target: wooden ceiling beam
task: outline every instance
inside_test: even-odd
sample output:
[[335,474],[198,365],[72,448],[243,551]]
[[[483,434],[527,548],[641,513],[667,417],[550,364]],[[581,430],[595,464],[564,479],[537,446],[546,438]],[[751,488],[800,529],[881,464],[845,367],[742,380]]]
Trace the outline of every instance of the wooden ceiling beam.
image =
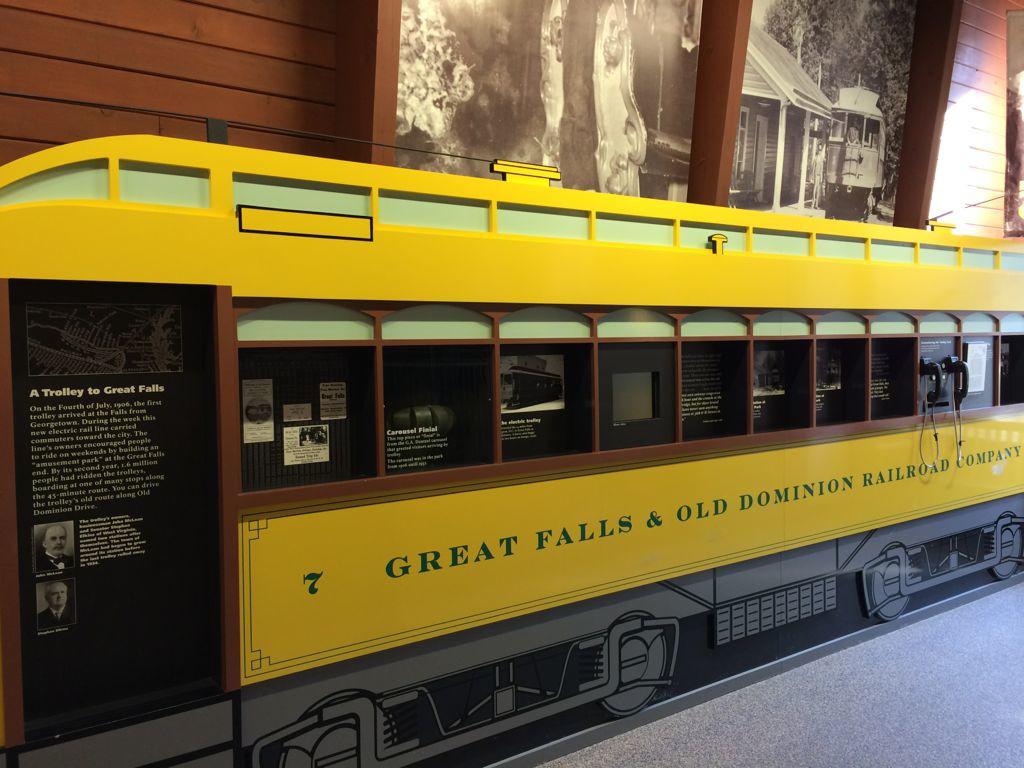
[[[345,3],[339,8],[336,38],[336,135],[364,141],[393,145],[395,140],[401,14],[401,0],[370,0],[366,2]],[[391,148],[349,141],[337,140],[338,158],[392,165],[395,153]]]
[[738,126],[741,96],[753,0],[716,0],[703,5],[695,96],[693,130],[688,191],[689,202],[723,206],[728,205],[733,152]]

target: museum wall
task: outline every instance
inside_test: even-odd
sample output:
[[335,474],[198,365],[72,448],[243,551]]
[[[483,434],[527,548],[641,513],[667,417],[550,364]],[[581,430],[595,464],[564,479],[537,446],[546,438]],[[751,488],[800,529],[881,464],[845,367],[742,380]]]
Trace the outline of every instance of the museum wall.
[[955,211],[943,219],[956,223],[958,233],[1002,238],[1004,219],[1004,178],[1006,167],[1005,139],[1007,91],[1007,11],[1024,10],[1024,0],[965,0],[957,43],[948,107],[945,115],[931,208],[932,215]]
[[[445,0],[393,0],[389,13],[402,16],[397,54],[373,84],[371,41],[355,54],[338,32],[359,23],[351,13],[341,27],[336,4],[309,0],[153,0],[143,5],[125,0],[5,0],[0,3],[0,91],[221,118],[249,124],[325,134],[354,133],[346,123],[346,81],[355,102],[381,92],[393,76],[395,109],[378,103],[372,118],[377,139],[395,121],[385,140],[416,149],[431,149],[487,158],[499,156],[561,165],[566,185],[674,199],[686,198],[701,11],[701,3],[639,3],[627,19],[605,18],[602,44],[590,39],[584,55],[565,56],[565,45],[581,36],[561,4],[499,0],[467,5]],[[948,212],[963,233],[1002,235],[1006,104],[1006,11],[1024,9],[1024,0],[965,0],[930,214]],[[143,133],[202,139],[204,125],[189,120],[0,96],[0,163],[57,144],[103,135]],[[578,102],[594,88],[565,87],[567,77],[592,84],[593,61],[616,52],[605,45],[624,22],[631,29],[632,66],[608,87],[631,81],[623,114],[642,128],[646,157],[615,176],[615,156],[641,150],[609,143],[603,168],[592,167],[598,134],[608,134]],[[233,127],[230,138],[233,144],[324,156],[339,156],[338,146],[331,141]],[[813,153],[807,152],[806,163],[792,162],[789,176],[806,178],[802,197],[785,188],[779,201],[821,216]],[[479,175],[487,171],[485,163],[399,151],[397,164]],[[749,168],[734,165],[733,204],[744,207],[747,198],[772,207],[772,190],[744,192],[743,183],[758,170],[752,159]],[[812,36],[805,35],[797,52],[790,38],[778,44],[817,82]],[[822,145],[825,126],[812,116],[805,139],[802,130],[807,110],[795,109],[800,124],[788,144]],[[753,158],[757,135],[753,118],[739,135]],[[756,93],[759,80],[747,74],[743,87]],[[892,200],[877,209],[877,221],[886,220]],[[765,167],[776,149],[774,136],[765,148]],[[769,8],[757,0],[754,27]],[[799,11],[812,0],[786,0]],[[889,200],[894,183],[887,183],[880,197]],[[767,168],[765,186],[770,187],[775,168]],[[568,141],[558,133],[572,128],[576,134]],[[370,26],[352,32],[363,40]],[[829,96],[827,71],[820,82]],[[428,98],[435,88],[444,98]]]
[[[222,118],[263,126],[335,134],[336,3],[305,0],[208,0],[200,3],[161,0],[6,0],[0,4],[0,91]],[[205,138],[205,127],[199,122],[0,96],[0,164],[56,144],[105,135],[144,133],[196,139]],[[333,142],[282,136],[260,131],[233,129],[232,144],[326,156],[336,155]]]

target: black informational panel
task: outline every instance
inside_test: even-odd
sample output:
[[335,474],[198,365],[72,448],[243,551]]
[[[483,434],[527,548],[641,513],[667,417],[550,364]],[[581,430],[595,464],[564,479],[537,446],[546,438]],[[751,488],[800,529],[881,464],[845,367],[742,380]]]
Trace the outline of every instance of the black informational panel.
[[681,407],[684,440],[745,434],[746,428],[747,364],[748,341],[715,341],[711,342],[684,342],[682,346],[682,398]]
[[31,738],[142,711],[212,691],[220,672],[217,471],[212,312],[213,290],[207,287],[15,280],[10,284],[24,693],[26,726]]
[[1024,336],[1002,336],[1001,341],[1001,404],[1006,405],[1024,402]]
[[916,356],[916,340],[912,338],[873,338],[872,343],[870,398],[871,408],[871,418],[875,420],[915,415],[914,395],[914,387],[918,369],[918,360]]
[[385,457],[386,472],[390,474],[489,462],[493,460],[492,416],[492,375],[491,346],[428,346],[388,347],[384,349]]
[[672,343],[626,343],[601,344],[599,351],[600,445],[602,450],[617,449],[672,442],[675,438],[675,415],[673,402],[675,385],[675,348]]
[[[954,337],[920,337],[920,360],[929,360],[941,364],[944,359],[956,354],[956,345]],[[953,377],[945,374],[940,377],[935,409],[935,413],[952,410],[952,395]],[[924,413],[932,411],[926,399],[928,393],[933,391],[934,383],[931,377],[921,376],[919,387],[919,412]]]
[[995,353],[995,338],[990,335],[980,337],[966,337],[962,340],[961,351],[969,372],[968,391],[962,405],[963,410],[991,407],[995,405],[996,358]]
[[592,395],[590,365],[590,345],[529,344],[525,345],[502,345],[500,365],[502,458],[507,461],[589,451],[592,447]]
[[373,350],[368,348],[241,349],[239,354],[243,491],[343,480],[375,475],[375,453],[373,397]]
[[772,340],[754,342],[753,382],[753,409],[754,431],[761,432],[809,427],[810,421],[809,401],[810,381],[810,341],[795,341]]
[[864,339],[819,339],[816,346],[816,393],[815,397],[816,425],[823,426],[864,420],[865,404],[864,390],[865,386],[865,361],[867,345]]

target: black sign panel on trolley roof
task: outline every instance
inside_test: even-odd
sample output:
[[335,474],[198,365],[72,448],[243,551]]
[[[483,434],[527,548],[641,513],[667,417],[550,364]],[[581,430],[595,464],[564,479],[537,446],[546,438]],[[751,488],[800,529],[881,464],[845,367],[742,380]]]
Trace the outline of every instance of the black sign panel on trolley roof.
[[212,692],[220,672],[216,433],[211,311],[214,293],[210,287],[17,280],[10,283],[24,697],[27,732],[31,738],[104,721]]

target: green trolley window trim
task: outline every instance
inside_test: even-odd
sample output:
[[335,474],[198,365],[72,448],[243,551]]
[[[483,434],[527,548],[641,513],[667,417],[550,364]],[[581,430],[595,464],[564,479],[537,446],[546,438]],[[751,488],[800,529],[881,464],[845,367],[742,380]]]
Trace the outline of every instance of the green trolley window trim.
[[0,189],[0,206],[13,205],[36,202],[64,200],[109,200],[109,165],[107,159],[97,159],[68,164],[45,170],[15,181]]
[[205,169],[126,160],[120,160],[119,167],[120,199],[127,202],[195,208],[208,208],[210,204],[210,171]]
[[920,321],[920,333],[924,334],[935,333],[941,333],[950,334],[958,332],[958,323],[957,318],[948,313],[940,312],[935,312],[924,316]]
[[367,216],[371,215],[370,188],[242,173],[236,173],[233,177],[234,204],[288,210]]
[[277,303],[251,311],[237,318],[237,336],[239,341],[342,341],[372,341],[374,337],[374,326],[372,318],[357,311],[335,304],[311,301]]
[[524,307],[501,318],[499,324],[499,337],[503,339],[532,339],[589,338],[591,334],[589,318],[564,308],[551,306]]
[[803,315],[787,310],[773,310],[763,314],[754,320],[753,336],[809,336],[811,332],[811,321]]
[[872,335],[905,335],[917,333],[914,320],[911,316],[900,312],[891,311],[882,313],[872,319],[870,323],[870,331]]
[[996,258],[996,252],[989,250],[982,250],[963,248],[963,261],[964,268],[970,268],[991,270],[995,268]]
[[863,238],[852,238],[819,234],[815,238],[815,256],[821,258],[856,260],[862,261],[866,259],[867,249],[867,241]]
[[934,266],[957,266],[957,249],[952,247],[925,245],[921,245],[919,263]]
[[673,246],[675,223],[670,220],[623,216],[608,214],[599,214],[596,218],[596,240],[603,242],[663,246]]
[[748,324],[746,319],[732,311],[721,309],[707,309],[698,311],[684,318],[681,324],[681,337],[690,337],[746,336],[748,331]]
[[489,231],[489,202],[480,200],[381,190],[378,201],[379,209],[378,216],[380,224],[485,233]]
[[873,261],[908,264],[913,264],[915,260],[915,249],[913,243],[881,240],[874,240],[871,244],[871,257]]
[[1024,314],[1018,313],[1010,313],[1002,318],[1000,322],[1000,329],[1002,332],[1013,333],[1024,332]]
[[996,333],[998,322],[995,317],[986,313],[972,313],[963,319],[962,330],[965,333]]
[[497,211],[497,230],[499,234],[566,239],[585,240],[589,239],[589,215],[586,211],[507,204],[499,204]]
[[444,304],[423,304],[398,310],[384,317],[382,324],[382,339],[387,340],[451,340],[490,339],[492,335],[492,324],[489,318],[472,310],[462,307]]
[[848,311],[833,311],[821,317],[815,325],[817,335],[857,335],[866,334],[868,329],[867,321],[864,317]]
[[598,320],[597,335],[603,338],[632,338],[655,337],[671,337],[675,335],[675,322],[671,317],[659,312],[644,308],[627,308],[614,311]]
[[[752,323],[734,309],[536,305],[510,310],[500,305],[413,304],[392,309],[362,300],[350,306],[324,301],[285,301],[262,306],[240,316],[238,336],[241,349],[303,348],[326,357],[364,354],[361,377],[351,379],[365,390],[372,380],[371,359],[385,359],[383,387],[394,389],[396,377],[409,376],[397,362],[400,356],[443,357],[450,382],[422,402],[398,406],[369,393],[363,407],[372,413],[389,402],[401,424],[427,413],[441,425],[452,406],[440,402],[447,387],[465,384],[454,372],[473,358],[478,381],[473,386],[475,428],[487,433],[468,456],[449,463],[407,466],[395,460],[361,470],[363,480],[378,482],[409,471],[428,480],[435,471],[462,468],[460,477],[471,483],[508,473],[498,467],[509,463],[542,473],[590,466],[567,454],[593,454],[595,462],[635,461],[636,456],[618,451],[644,449],[653,458],[764,445],[763,435],[774,433],[772,445],[836,434],[852,436],[883,428],[908,429],[916,422],[914,395],[920,346],[945,336],[957,349],[981,336],[1003,345],[1002,389],[995,389],[991,403],[971,406],[986,418],[993,409],[1024,403],[1024,382],[1014,372],[1024,349],[1024,313],[1005,314],[999,331],[995,316],[985,311],[964,314],[963,328],[950,311],[926,314],[919,329],[910,314],[895,310],[867,316],[848,310],[761,309]],[[656,435],[622,444],[603,434],[610,382],[598,376],[614,349],[646,356],[661,356],[659,379],[670,394],[652,418],[676,420]],[[519,450],[505,422],[524,413],[525,395],[506,411],[503,404],[508,383],[499,375],[506,365],[519,365],[536,379],[554,365],[546,381],[565,372],[577,428],[586,430],[577,442],[547,450]],[[725,422],[715,427],[696,400],[707,387],[720,387],[721,402],[729,404]],[[399,449],[379,436],[359,449],[372,457],[391,456]],[[285,493],[310,484],[301,481],[280,490]],[[350,478],[321,482],[352,483]]]
[[759,229],[754,229],[753,234],[753,243],[752,250],[755,252],[775,255],[810,256],[810,249],[811,235],[804,233],[794,233],[782,231]]

